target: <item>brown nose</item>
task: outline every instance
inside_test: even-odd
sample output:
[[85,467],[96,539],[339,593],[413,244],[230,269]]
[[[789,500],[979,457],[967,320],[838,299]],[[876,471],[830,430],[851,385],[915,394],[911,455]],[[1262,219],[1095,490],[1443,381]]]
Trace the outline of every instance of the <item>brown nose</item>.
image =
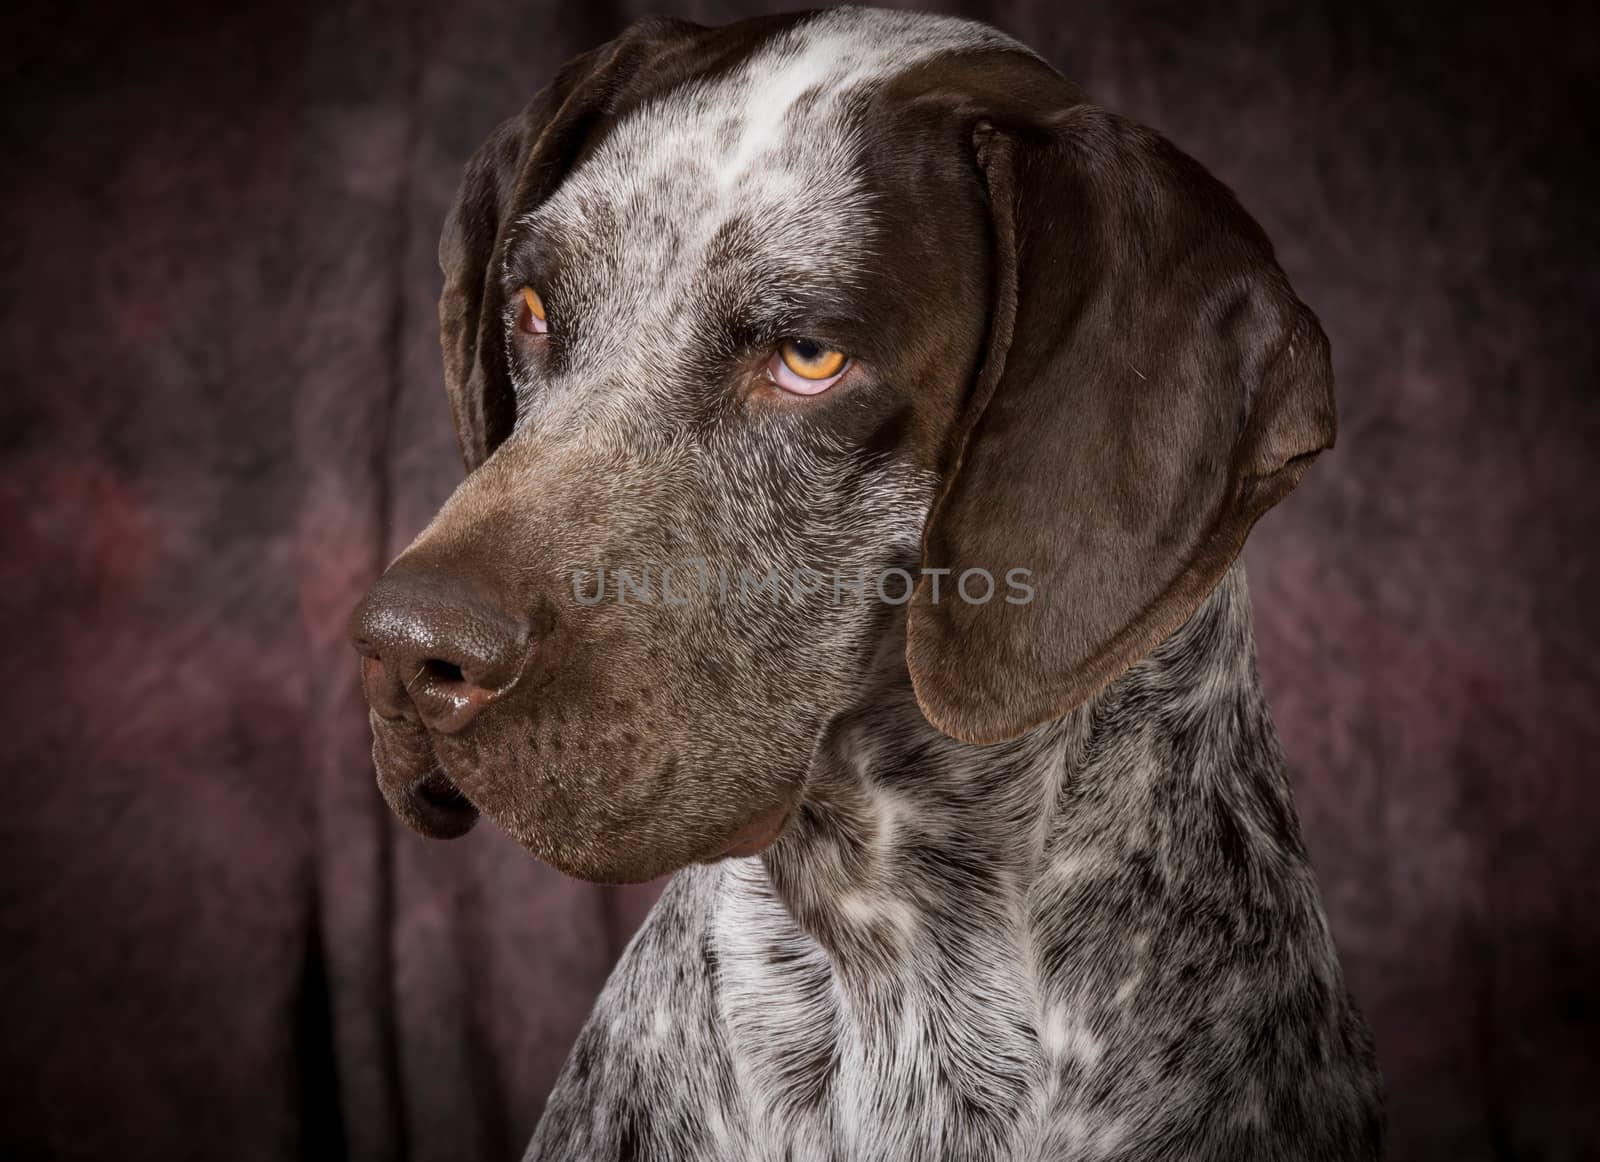
[[529,637],[526,621],[510,614],[460,575],[429,563],[410,563],[403,557],[375,584],[352,615],[349,632],[362,660],[363,685],[374,711],[390,719],[418,718],[433,731],[449,733],[463,729],[490,703],[506,694],[518,681],[528,653]]

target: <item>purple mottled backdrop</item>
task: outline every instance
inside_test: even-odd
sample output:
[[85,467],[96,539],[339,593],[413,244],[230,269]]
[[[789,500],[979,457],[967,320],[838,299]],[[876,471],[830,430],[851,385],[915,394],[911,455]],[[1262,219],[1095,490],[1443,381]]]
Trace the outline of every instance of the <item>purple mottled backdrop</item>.
[[[632,5],[521,0],[287,0],[276,4],[54,5],[4,18],[0,258],[0,640],[5,642],[6,791],[0,813],[0,1153],[7,1157],[470,1160],[516,1158],[580,1020],[647,898],[562,880],[486,826],[456,844],[431,844],[397,827],[376,796],[344,615],[459,478],[435,339],[435,238],[464,159],[567,56],[619,30]],[[1351,985],[1374,1026],[1389,1085],[1393,1158],[1461,1161],[1591,1158],[1600,1138],[1600,911],[1597,566],[1600,562],[1599,25],[1592,7],[1527,1],[1448,7],[975,0],[962,8],[1026,39],[1105,104],[1161,129],[1232,184],[1277,240],[1283,263],[1332,336],[1343,404],[1340,443],[1249,545],[1262,665]],[[686,1],[676,13],[718,23],[753,7]]]

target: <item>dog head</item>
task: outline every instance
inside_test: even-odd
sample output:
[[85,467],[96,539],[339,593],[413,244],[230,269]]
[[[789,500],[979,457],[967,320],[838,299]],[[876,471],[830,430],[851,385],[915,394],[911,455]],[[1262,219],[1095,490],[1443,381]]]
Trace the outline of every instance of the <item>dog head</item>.
[[916,700],[935,727],[971,743],[1003,740],[1061,716],[1110,682],[1183,622],[1230,565],[1255,518],[1289,491],[1335,431],[1326,339],[1289,288],[1263,235],[1223,186],[1165,141],[1094,106],[1031,53],[987,27],[938,17],[842,9],[715,28],[648,20],[571,63],[473,157],[441,241],[441,330],[447,386],[468,477],[367,596],[352,621],[372,713],[379,782],[395,811],[426,834],[458,835],[484,811],[536,855],[570,874],[611,883],[647,879],[692,862],[760,851],[796,806],[823,732],[859,699],[870,655],[902,618]]

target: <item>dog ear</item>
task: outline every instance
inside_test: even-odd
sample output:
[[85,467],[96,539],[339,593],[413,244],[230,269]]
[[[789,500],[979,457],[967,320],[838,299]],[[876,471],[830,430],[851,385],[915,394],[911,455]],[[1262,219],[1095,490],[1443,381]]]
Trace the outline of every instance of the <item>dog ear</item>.
[[[1336,419],[1328,344],[1313,314],[1294,296],[1263,232],[1219,181],[1159,135],[1083,103],[1022,127],[979,121],[973,137],[992,217],[994,283],[989,344],[924,539],[923,568],[948,571],[936,602],[926,574],[908,609],[908,663],[920,706],[932,724],[954,737],[973,742],[1002,741],[1062,715],[1102,690],[1184,622],[1230,567],[1255,520],[1296,486],[1312,459],[1334,442]],[[991,599],[980,575],[958,594],[959,576],[979,568],[995,580]]]
[[439,305],[441,345],[446,384],[460,451],[469,472],[478,467],[511,432],[515,419],[515,398],[506,363],[504,324],[495,310],[483,311],[484,302],[496,302],[494,260],[514,216],[527,212],[553,193],[582,152],[593,127],[632,95],[631,90],[668,50],[704,30],[690,22],[647,17],[635,22],[615,40],[570,60],[521,113],[500,124],[470,160],[439,242],[439,263],[445,279]]

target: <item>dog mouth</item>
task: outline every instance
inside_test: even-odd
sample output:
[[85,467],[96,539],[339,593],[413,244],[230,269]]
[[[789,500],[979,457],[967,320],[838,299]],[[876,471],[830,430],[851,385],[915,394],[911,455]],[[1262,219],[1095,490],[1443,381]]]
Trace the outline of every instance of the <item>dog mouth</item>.
[[417,724],[385,721],[373,715],[374,757],[380,790],[391,809],[412,829],[429,838],[450,839],[466,834],[478,821],[480,810],[442,768],[426,731]]
[[476,808],[461,789],[455,784],[443,770],[436,767],[425,776],[414,788],[414,794],[434,808],[441,811],[471,811],[476,814]]
[[436,765],[406,791],[410,809],[403,813],[414,829],[431,838],[442,839],[456,838],[467,833],[478,821],[481,812],[441,768]]
[[[721,837],[679,835],[677,846],[661,852],[659,834],[672,812],[671,802],[632,802],[628,827],[632,842],[610,830],[596,829],[593,810],[558,797],[543,801],[533,792],[508,796],[505,776],[497,780],[453,741],[435,738],[418,722],[385,718],[373,713],[374,757],[380,791],[392,811],[411,829],[428,838],[444,840],[463,836],[474,828],[484,810],[532,854],[576,878],[605,883],[638,883],[693,862],[706,863],[757,856],[777,843],[793,819],[796,804],[791,797],[774,807],[764,807]],[[459,759],[472,774],[466,785],[483,801],[475,801],[452,776],[451,768]]]

